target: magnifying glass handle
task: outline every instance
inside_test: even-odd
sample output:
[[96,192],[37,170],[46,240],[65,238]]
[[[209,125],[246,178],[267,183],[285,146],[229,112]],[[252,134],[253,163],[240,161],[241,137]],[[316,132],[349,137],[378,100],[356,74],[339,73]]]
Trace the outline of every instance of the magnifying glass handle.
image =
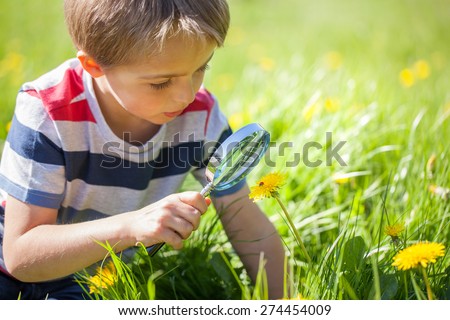
[[212,181],[208,183],[200,192],[201,195],[206,198],[209,195],[213,188],[213,183]]
[[[148,253],[151,257],[153,256],[163,247],[164,243],[160,243],[156,244],[146,248]],[[206,198],[209,194],[213,188],[213,182],[209,182],[200,192],[201,195]]]
[[151,246],[146,248],[146,249],[148,253],[151,257],[155,255],[159,249],[161,249],[164,245],[164,243],[158,243],[156,244]]

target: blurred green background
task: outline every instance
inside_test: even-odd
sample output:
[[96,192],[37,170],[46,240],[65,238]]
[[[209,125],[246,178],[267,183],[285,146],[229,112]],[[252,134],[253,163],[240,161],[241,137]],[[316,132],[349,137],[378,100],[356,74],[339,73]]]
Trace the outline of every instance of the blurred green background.
[[[313,93],[301,84],[313,82],[315,87],[332,96],[343,94],[342,90],[351,90],[342,86],[342,81],[350,82],[350,86],[365,87],[359,94],[368,103],[376,97],[388,101],[393,94],[404,94],[398,80],[399,72],[420,59],[425,59],[431,67],[436,86],[448,86],[448,59],[450,52],[448,25],[450,18],[450,2],[446,0],[404,0],[396,1],[318,0],[314,1],[300,0],[231,0],[232,24],[225,48],[218,50],[206,81],[209,88],[218,95],[224,109],[229,115],[244,108],[256,108],[249,103],[258,99],[258,92],[245,92],[248,98],[236,104],[233,93],[246,79],[245,74],[252,66],[264,69],[267,82],[261,81],[261,85],[274,86],[270,81],[275,70],[291,71],[297,75],[295,90],[302,91],[296,104],[299,109],[303,108]],[[0,123],[6,125],[11,116],[17,90],[24,81],[33,79],[75,54],[63,21],[62,0],[17,1],[0,1]],[[432,97],[436,107],[450,100],[449,96],[435,97],[431,91],[425,96]],[[325,74],[327,67],[342,71],[338,74]],[[5,129],[3,125],[0,129],[0,139],[5,137]],[[334,85],[322,85],[329,78]],[[372,86],[382,78],[376,89]]]

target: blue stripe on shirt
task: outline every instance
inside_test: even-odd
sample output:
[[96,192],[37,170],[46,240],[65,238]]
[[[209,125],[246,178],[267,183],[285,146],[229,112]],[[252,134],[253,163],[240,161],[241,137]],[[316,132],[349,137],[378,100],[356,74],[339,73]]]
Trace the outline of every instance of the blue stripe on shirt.
[[88,151],[82,152],[65,152],[66,164],[66,176],[68,181],[79,179],[91,185],[99,185],[119,187],[124,187],[135,190],[145,190],[152,179],[160,178],[187,173],[194,167],[200,167],[202,158],[202,142],[186,142],[173,147],[167,147],[162,149],[159,155],[155,160],[138,163],[127,160],[111,155],[89,153]]
[[45,192],[39,190],[27,189],[14,183],[6,178],[0,173],[0,185],[2,190],[3,190],[13,197],[23,202],[27,203],[31,203],[35,205],[50,208],[59,208],[62,200],[63,200],[64,194],[53,194]]
[[14,117],[12,126],[7,139],[11,148],[22,157],[41,163],[64,166],[67,180],[72,181],[78,179],[92,185],[124,187],[136,190],[145,190],[152,179],[184,174],[192,169],[205,167],[204,154],[213,150],[232,133],[229,128],[222,133],[219,141],[207,146],[201,141],[186,142],[172,147],[167,146],[161,149],[156,159],[139,163],[123,159],[120,155],[91,153],[87,151],[64,151],[43,134],[23,125]]
[[54,165],[64,165],[64,159],[62,149],[55,144],[50,139],[40,132],[32,129],[24,125],[17,120],[16,116],[14,116],[12,122],[11,128],[8,134],[7,140],[9,143],[11,149],[24,158],[31,159],[37,162]]
[[187,173],[192,167],[201,167],[203,158],[203,142],[197,141],[183,143],[173,147],[163,147],[156,159],[139,163],[123,159],[120,154],[98,154],[87,151],[64,151],[43,134],[22,124],[14,117],[12,126],[7,139],[12,150],[24,158],[40,163],[64,166],[67,180],[71,181],[80,179],[89,184],[122,187],[138,190],[144,190],[151,179]]

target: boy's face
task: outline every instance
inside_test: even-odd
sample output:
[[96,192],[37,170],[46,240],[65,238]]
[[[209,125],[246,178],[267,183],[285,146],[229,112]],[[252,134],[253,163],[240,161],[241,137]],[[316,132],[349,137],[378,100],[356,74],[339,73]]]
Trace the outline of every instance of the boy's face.
[[216,47],[215,43],[209,42],[201,43],[178,36],[167,40],[162,52],[137,63],[117,66],[104,70],[103,80],[98,82],[101,86],[100,91],[104,98],[99,100],[107,103],[107,107],[110,111],[117,110],[112,108],[120,107],[128,111],[130,115],[158,125],[169,122],[182,113],[185,108],[192,102],[203,81],[205,72]]

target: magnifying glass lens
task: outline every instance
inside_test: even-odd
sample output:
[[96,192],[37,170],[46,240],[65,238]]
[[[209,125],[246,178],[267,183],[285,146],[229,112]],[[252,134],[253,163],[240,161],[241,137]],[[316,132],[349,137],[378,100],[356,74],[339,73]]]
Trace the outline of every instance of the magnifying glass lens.
[[243,139],[227,146],[227,150],[225,150],[225,156],[220,162],[216,157],[216,166],[218,162],[219,164],[215,169],[213,182],[215,190],[224,190],[229,188],[241,181],[257,164],[266,151],[270,136],[265,130],[259,130],[250,134]]
[[209,162],[206,171],[206,176],[211,183],[201,191],[203,195],[208,194],[211,189],[219,190],[224,190],[229,188],[240,182],[258,163],[267,150],[270,140],[270,134],[266,131],[258,124],[253,123],[242,128],[233,134],[224,141],[214,153]]

